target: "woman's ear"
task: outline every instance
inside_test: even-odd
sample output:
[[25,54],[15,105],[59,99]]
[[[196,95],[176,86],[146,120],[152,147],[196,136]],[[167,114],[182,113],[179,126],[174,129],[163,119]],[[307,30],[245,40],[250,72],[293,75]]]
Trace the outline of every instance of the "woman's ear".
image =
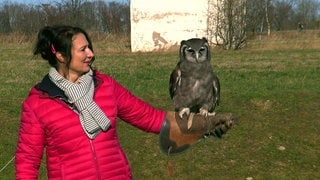
[[55,54],[57,59],[60,63],[65,63],[65,59],[63,55],[59,52],[58,52]]

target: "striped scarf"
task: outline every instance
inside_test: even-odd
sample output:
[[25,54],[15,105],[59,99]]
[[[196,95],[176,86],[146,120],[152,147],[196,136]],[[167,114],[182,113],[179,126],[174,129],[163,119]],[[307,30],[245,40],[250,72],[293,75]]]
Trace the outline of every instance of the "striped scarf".
[[110,120],[106,116],[97,104],[93,101],[94,89],[94,84],[92,76],[94,72],[91,70],[87,73],[81,76],[78,83],[74,83],[69,81],[59,74],[55,68],[51,67],[49,73],[49,77],[53,83],[63,90],[65,94],[68,98],[68,101],[72,104],[74,104],[77,109],[79,113],[81,125],[87,135],[90,139],[94,139],[101,131],[106,131],[111,124]]

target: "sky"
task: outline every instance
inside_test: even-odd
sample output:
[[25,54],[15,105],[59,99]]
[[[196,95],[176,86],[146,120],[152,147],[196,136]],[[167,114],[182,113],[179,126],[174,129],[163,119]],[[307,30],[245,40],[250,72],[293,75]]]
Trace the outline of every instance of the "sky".
[[17,3],[34,4],[47,3],[51,0],[7,0],[8,2]]
[[[58,2],[61,0],[0,0],[2,2],[20,3],[29,4],[44,4],[52,2]],[[128,2],[128,0],[105,0],[103,1],[110,2],[114,1],[117,2]],[[95,1],[93,0],[87,0],[90,1]]]

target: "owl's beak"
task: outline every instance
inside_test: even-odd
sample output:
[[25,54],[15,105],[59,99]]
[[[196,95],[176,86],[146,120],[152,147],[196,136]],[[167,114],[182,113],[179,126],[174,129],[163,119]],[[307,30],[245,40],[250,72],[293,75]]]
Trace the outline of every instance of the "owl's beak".
[[198,52],[197,52],[195,53],[196,57],[196,61],[198,64],[199,54]]

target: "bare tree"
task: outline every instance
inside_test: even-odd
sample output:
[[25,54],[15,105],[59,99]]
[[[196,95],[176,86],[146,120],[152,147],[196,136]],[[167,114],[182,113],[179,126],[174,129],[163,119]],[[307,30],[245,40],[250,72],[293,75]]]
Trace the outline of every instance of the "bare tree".
[[297,8],[295,9],[296,13],[296,17],[295,18],[297,22],[296,21],[296,26],[299,22],[305,25],[306,27],[311,28],[315,28],[316,24],[315,22],[317,21],[319,17],[319,13],[320,3],[318,0],[304,0],[302,1],[298,1],[298,3],[296,5]]
[[294,16],[293,5],[294,7],[293,1],[277,0],[273,2],[273,14],[269,14],[273,19],[273,25],[275,30],[280,31],[278,30],[295,29],[296,27],[296,22],[294,22],[292,17]]
[[[212,1],[210,5],[213,13],[208,15],[209,19],[209,23],[214,25],[214,30],[210,31],[214,38],[216,43],[221,46],[225,49],[239,49],[245,45],[246,39],[246,0],[218,0],[214,4]],[[210,23],[210,21],[214,21],[212,22]]]
[[0,16],[0,33],[10,33],[12,31],[10,23],[10,19],[9,12],[6,4],[2,9],[1,7]]
[[265,0],[265,15],[267,27],[267,35],[270,36],[271,32],[271,25],[269,19],[269,10],[268,12],[269,6],[269,1],[271,0]]
[[125,33],[129,33],[130,31],[130,10],[129,6],[122,4],[112,2],[107,5],[99,7],[100,17],[105,26],[105,30],[110,33],[120,34]]

